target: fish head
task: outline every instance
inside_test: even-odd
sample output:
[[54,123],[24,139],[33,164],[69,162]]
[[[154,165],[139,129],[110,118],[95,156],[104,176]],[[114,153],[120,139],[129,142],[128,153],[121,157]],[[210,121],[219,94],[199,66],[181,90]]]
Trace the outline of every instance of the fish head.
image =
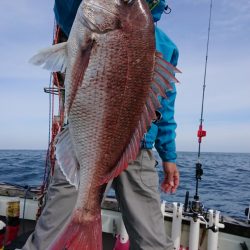
[[83,0],[80,6],[80,14],[83,18],[85,23],[87,23],[90,29],[96,32],[101,33],[120,28],[130,26],[145,26],[145,22],[147,23],[153,20],[149,9],[147,4],[145,0]]

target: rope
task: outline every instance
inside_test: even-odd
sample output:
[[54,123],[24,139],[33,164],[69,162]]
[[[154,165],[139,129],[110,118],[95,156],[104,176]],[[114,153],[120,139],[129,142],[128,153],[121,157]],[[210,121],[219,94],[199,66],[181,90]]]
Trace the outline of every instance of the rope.
[[[49,123],[48,142],[48,146],[46,156],[45,169],[44,171],[43,182],[41,186],[39,199],[38,200],[38,210],[36,215],[37,219],[38,219],[41,213],[45,199],[45,194],[47,190],[49,183],[50,176],[53,175],[55,162],[54,149],[54,144],[55,138],[58,133],[60,130],[62,124],[63,118],[61,118],[63,110],[59,102],[60,111],[59,112],[60,116],[60,120],[59,125],[57,122],[54,117],[54,112],[55,112],[54,108],[55,102],[55,94],[52,90],[52,92],[49,92]],[[59,90],[58,92],[61,97],[61,94],[60,85],[56,74],[57,73],[54,73],[50,74],[50,80],[49,89],[54,89],[55,85]],[[60,30],[58,26],[57,27],[56,22],[54,22],[53,37],[53,44],[57,44],[59,40]],[[62,97],[59,98],[62,99]]]

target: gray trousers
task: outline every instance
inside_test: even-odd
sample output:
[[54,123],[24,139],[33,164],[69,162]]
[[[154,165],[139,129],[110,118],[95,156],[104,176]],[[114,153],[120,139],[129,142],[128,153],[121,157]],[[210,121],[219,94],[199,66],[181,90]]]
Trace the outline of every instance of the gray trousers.
[[[142,149],[138,155],[137,159],[129,165],[129,167],[124,171],[118,177],[114,179],[113,184],[121,210],[125,226],[129,235],[131,250],[170,250],[174,249],[171,239],[166,236],[163,218],[160,207],[160,195],[158,189],[158,175],[155,166],[155,160],[151,150]],[[46,250],[70,216],[75,204],[77,196],[77,192],[74,186],[70,185],[66,180],[59,167],[56,164],[54,175],[48,191],[48,199],[45,207],[37,223],[35,230],[28,239],[22,250]]]

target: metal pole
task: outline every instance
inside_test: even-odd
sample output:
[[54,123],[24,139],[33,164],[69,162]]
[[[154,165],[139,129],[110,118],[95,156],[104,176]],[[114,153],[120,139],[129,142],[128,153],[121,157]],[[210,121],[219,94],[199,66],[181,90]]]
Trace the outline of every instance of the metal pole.
[[198,250],[199,246],[199,241],[200,225],[200,219],[197,219],[197,221],[194,221],[192,218],[190,222],[190,226],[189,243],[189,249],[192,250]]
[[[208,237],[207,250],[213,250],[218,248],[218,236],[219,232],[218,231],[214,232],[211,230],[209,230],[208,233]],[[210,227],[214,226],[219,229],[219,216],[220,212],[219,211],[215,211],[215,215],[213,210],[209,210],[209,227]]]
[[179,249],[180,247],[181,236],[181,232],[182,218],[183,204],[179,204],[179,206],[177,202],[174,202],[173,205],[173,215],[172,226],[172,230],[171,237],[174,244],[175,249]]

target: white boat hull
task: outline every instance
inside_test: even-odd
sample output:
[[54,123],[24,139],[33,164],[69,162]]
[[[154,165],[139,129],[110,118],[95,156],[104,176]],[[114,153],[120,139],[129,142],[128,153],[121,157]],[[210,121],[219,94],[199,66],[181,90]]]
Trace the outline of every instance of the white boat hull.
[[[173,224],[173,216],[175,217],[177,213],[173,213],[172,206],[163,210],[166,232],[169,236],[172,234],[174,239],[179,236],[178,243],[186,250],[188,246],[190,250],[217,250],[215,249],[224,250],[243,250],[241,244],[245,243],[250,250],[250,225],[231,219],[224,222],[225,228],[221,228],[218,233],[214,233],[212,231],[205,228],[204,222],[200,221],[199,224],[195,224],[191,229],[190,225],[194,224],[192,218],[182,217]],[[122,219],[121,214],[119,211],[117,201],[113,198],[107,198],[103,205],[102,212],[102,229],[104,233],[108,233],[114,235],[118,235],[122,232],[124,235],[124,228],[122,224]],[[36,215],[38,207],[37,195],[34,195],[33,198],[25,199],[20,197],[20,219],[24,220],[36,220]],[[13,197],[4,195],[0,195],[0,216],[6,216],[7,202],[13,200]],[[208,240],[209,238],[213,237],[213,234],[217,234],[218,240],[215,246],[210,244]],[[191,241],[195,236],[197,240]],[[177,214],[177,218],[181,216]],[[221,223],[219,227],[223,227]],[[199,235],[191,236],[197,234]]]

